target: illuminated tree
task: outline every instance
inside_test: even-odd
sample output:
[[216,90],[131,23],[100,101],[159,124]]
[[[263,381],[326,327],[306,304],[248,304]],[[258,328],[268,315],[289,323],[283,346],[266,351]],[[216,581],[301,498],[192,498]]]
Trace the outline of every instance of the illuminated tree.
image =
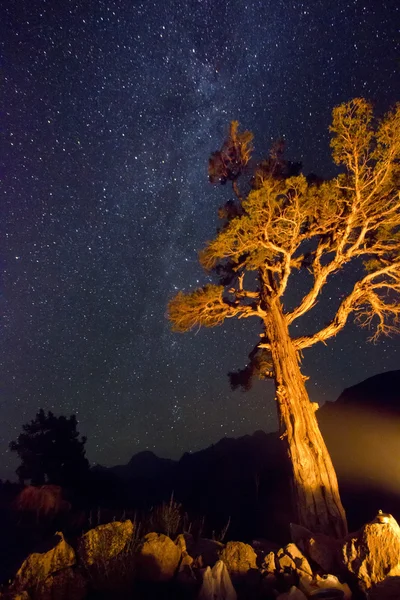
[[[219,153],[214,153],[210,160],[210,181],[235,182],[235,200],[231,200],[218,212],[224,222],[215,239],[209,242],[200,254],[201,265],[218,274],[220,285],[209,285],[188,293],[179,292],[169,303],[169,318],[175,331],[184,332],[201,326],[212,327],[231,317],[244,318],[255,317],[261,324],[260,339],[250,354],[250,364],[240,373],[248,380],[255,375],[274,378],[281,436],[292,465],[294,501],[298,522],[312,530],[340,537],[347,531],[345,514],[340,499],[335,471],[317,424],[314,405],[310,402],[300,368],[303,350],[335,336],[351,318],[371,331],[371,339],[399,332],[400,302],[400,104],[379,121],[374,119],[371,106],[365,99],[355,99],[334,108],[331,128],[333,160],[343,173],[327,182],[294,174],[298,165],[284,161],[278,144],[267,159],[253,172],[248,193],[243,197],[237,190],[237,177],[248,169],[252,137],[248,132],[239,135],[236,123],[231,127],[230,135]],[[297,338],[290,328],[297,320],[315,307],[327,281],[352,262],[359,279],[344,298],[338,287],[338,309],[320,330]],[[284,295],[293,283],[293,272],[307,270],[310,283],[308,291],[293,310],[285,308]],[[232,375],[233,383],[237,384],[238,375]]]

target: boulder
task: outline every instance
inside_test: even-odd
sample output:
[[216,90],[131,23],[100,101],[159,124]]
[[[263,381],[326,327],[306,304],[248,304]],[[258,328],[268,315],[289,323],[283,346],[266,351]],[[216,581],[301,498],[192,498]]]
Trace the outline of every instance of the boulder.
[[187,554],[183,556],[182,555],[180,563],[179,568],[180,571],[188,567],[190,567],[191,568],[194,564],[194,559],[189,555]]
[[181,560],[179,570],[181,571],[187,567],[191,567],[194,563],[194,559],[188,554],[187,548],[185,534],[179,534],[175,541],[176,546],[178,547],[181,553]]
[[202,538],[199,539],[195,542],[190,543],[185,534],[185,538],[187,542],[187,550],[191,557],[193,557],[195,561],[195,566],[202,568],[208,566],[213,566],[219,559],[221,551],[224,549],[224,545],[220,542],[213,540]]
[[35,552],[29,555],[23,563],[17,573],[12,586],[16,591],[25,590],[29,591],[38,587],[53,573],[67,569],[75,565],[76,561],[75,553],[72,547],[66,542],[62,533],[58,531],[52,540],[47,542],[43,552]]
[[291,536],[293,542],[299,547],[306,557],[314,562],[326,573],[337,573],[341,546],[341,541],[319,533],[314,533],[302,526],[295,524],[290,524]]
[[99,563],[104,563],[129,550],[133,535],[134,525],[129,519],[123,522],[113,522],[99,526],[89,531],[81,537],[78,550],[79,556],[85,567],[90,567]]
[[276,560],[274,552],[271,552],[265,556],[263,561],[262,568],[263,573],[268,574],[275,574],[276,568]]
[[279,546],[276,544],[265,539],[256,539],[251,541],[251,545],[254,549],[257,555],[257,565],[262,568],[267,556],[279,550]]
[[171,580],[177,572],[181,559],[181,550],[170,538],[165,535],[156,533],[150,533],[145,536],[139,549],[136,555],[136,568],[137,578],[142,581],[155,582],[163,582]]
[[226,564],[221,559],[215,563],[212,569],[208,566],[204,571],[202,585],[198,596],[198,600],[236,600],[237,596],[236,592],[232,584]]
[[179,534],[175,540],[175,544],[181,551],[182,555],[188,554],[187,541],[187,539],[189,544],[193,545],[193,539],[191,535],[188,539],[187,535],[189,534]]
[[292,570],[297,572],[299,576],[304,575],[312,577],[313,574],[309,562],[299,549],[294,543],[291,543],[277,551],[276,560],[278,571]]
[[318,574],[311,578],[306,575],[301,577],[299,585],[300,589],[305,593],[307,597],[311,597],[318,596],[319,592],[322,599],[324,590],[326,594],[330,591],[333,598],[335,592],[338,597],[344,600],[350,600],[352,596],[349,586],[346,583],[342,584],[336,576],[328,574],[320,576]]
[[87,597],[88,587],[87,582],[83,575],[77,570],[72,568],[68,568],[51,575],[32,592],[32,600],[69,600],[73,598],[75,600],[83,600]]
[[189,533],[185,532],[183,533],[178,535],[176,539],[175,540],[176,545],[181,548],[184,549],[191,554],[191,550],[195,545],[196,543],[193,535]]
[[390,577],[400,576],[400,527],[392,515],[385,515],[380,512],[373,521],[365,525],[358,533],[348,535],[342,548],[342,556],[343,564],[347,571],[356,576],[362,588],[366,590]]
[[220,553],[220,558],[225,564],[233,581],[235,582],[239,582],[246,578],[248,579],[248,575],[253,571],[258,573],[257,566],[257,556],[253,548],[248,544],[232,541],[227,543],[224,549]]

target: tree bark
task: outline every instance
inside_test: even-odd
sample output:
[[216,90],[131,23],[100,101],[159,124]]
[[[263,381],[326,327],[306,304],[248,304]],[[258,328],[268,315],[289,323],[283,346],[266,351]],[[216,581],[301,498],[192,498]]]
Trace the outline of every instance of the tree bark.
[[310,401],[305,386],[305,379],[300,370],[298,354],[290,336],[280,299],[276,297],[266,302],[264,322],[270,345],[275,374],[276,394],[281,438],[286,445],[289,458],[292,466],[293,484],[293,501],[299,523],[314,532],[319,532],[338,538],[344,537],[347,533],[346,517],[340,498],[336,474],[328,451],[318,426],[314,407]]

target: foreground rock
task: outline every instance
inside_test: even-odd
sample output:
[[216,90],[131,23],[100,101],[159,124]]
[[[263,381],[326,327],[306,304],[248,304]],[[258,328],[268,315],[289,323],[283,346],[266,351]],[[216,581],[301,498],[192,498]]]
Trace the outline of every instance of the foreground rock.
[[43,583],[52,573],[66,569],[75,565],[76,561],[75,553],[72,547],[66,542],[62,533],[58,532],[54,535],[54,539],[49,542],[50,548],[43,551],[30,554],[22,564],[16,575],[14,583],[15,588],[19,590],[27,590],[38,585],[38,583]]
[[177,571],[181,558],[181,550],[170,538],[163,534],[149,533],[144,538],[136,557],[136,562],[137,576],[141,581],[156,582],[154,583],[166,582],[172,579]]
[[134,542],[134,524],[129,520],[122,522],[112,522],[92,529],[82,536],[78,545],[78,553],[79,563],[89,584],[91,590],[109,595],[130,595],[134,584],[135,571]]
[[379,513],[374,520],[363,527],[358,533],[348,536],[342,550],[342,558],[345,568],[356,577],[361,587],[366,590],[388,578],[400,576],[400,527],[392,516]]
[[132,540],[134,529],[133,523],[129,520],[122,522],[114,522],[99,526],[89,531],[81,537],[79,548],[79,556],[84,566],[89,567],[99,562],[106,562],[113,559],[123,552],[126,552]]
[[220,554],[224,548],[224,544],[215,540],[212,540],[201,538],[195,541],[192,535],[186,533],[185,536],[187,551],[193,558],[196,567],[201,568],[209,566],[213,566],[219,560]]
[[295,524],[291,524],[290,528],[292,540],[301,550],[305,555],[315,563],[326,573],[336,573],[340,568],[340,563],[341,545],[339,540],[331,538],[323,534],[318,533],[314,533],[302,526]]
[[88,587],[88,582],[80,571],[72,568],[68,568],[51,575],[43,582],[36,587],[31,593],[32,600],[83,600],[87,597]]
[[54,546],[41,552],[32,553],[23,563],[17,573],[11,589],[15,592],[11,598],[30,598],[34,600],[67,600],[71,598],[82,600],[87,596],[87,583],[83,577],[76,568],[76,557],[73,548],[66,542],[62,533],[57,533],[54,540],[49,543]]
[[204,572],[202,585],[197,600],[237,600],[237,595],[230,578],[226,564],[222,560],[218,560],[212,569],[207,566]]
[[257,555],[253,548],[248,544],[241,542],[232,542],[227,543],[224,549],[220,553],[220,558],[225,564],[228,570],[230,576],[233,582],[239,584],[249,580],[254,574],[258,575],[257,564]]
[[[352,596],[372,600],[400,600],[400,527],[391,515],[378,514],[376,518],[357,533],[348,536],[340,543],[321,536],[315,536],[303,528],[295,529],[297,542],[311,552],[301,550],[297,544],[291,543],[282,548],[268,552],[269,546],[264,543],[262,551],[257,545],[258,555],[252,545],[232,541],[225,544],[211,540],[195,539],[190,534],[180,534],[175,541],[162,534],[148,533],[139,543],[134,537],[134,527],[130,521],[100,526],[84,535],[79,541],[77,555],[61,534],[57,534],[51,546],[32,554],[23,562],[12,585],[1,599],[21,598],[33,600],[82,600],[95,591],[108,598],[146,596],[148,589],[162,597],[165,591],[174,597],[204,600],[236,600],[236,596],[261,600],[301,600],[319,598],[350,600]],[[321,568],[323,564],[335,566],[330,573]]]
[[347,583],[342,583],[335,575],[325,575],[321,576],[317,574],[311,578],[307,576],[301,577],[299,587],[303,591],[307,598],[315,597],[319,592],[322,596],[330,592],[332,598],[336,597],[345,600],[349,600],[353,597],[351,591]]
[[291,543],[278,551],[276,557],[278,565],[278,570],[283,572],[286,570],[296,571],[300,576],[307,576],[312,577],[313,575],[309,562],[300,550],[294,543]]

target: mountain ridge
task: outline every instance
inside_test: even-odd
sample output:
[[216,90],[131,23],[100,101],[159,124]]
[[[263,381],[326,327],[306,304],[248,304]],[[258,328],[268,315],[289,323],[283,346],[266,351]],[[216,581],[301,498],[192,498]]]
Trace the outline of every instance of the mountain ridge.
[[[318,416],[323,415],[341,405],[349,405],[355,407],[376,406],[381,409],[400,413],[400,370],[392,370],[372,376],[354,385],[344,389],[337,399],[332,402],[326,402],[317,412]],[[167,466],[177,465],[183,460],[203,453],[212,449],[222,451],[222,447],[232,449],[240,445],[255,444],[256,440],[265,442],[277,436],[277,432],[267,433],[261,429],[252,433],[237,437],[225,436],[221,438],[216,442],[200,450],[184,452],[179,459],[173,459],[158,457],[156,453],[149,450],[144,450],[134,454],[126,464],[107,467],[98,464],[93,468],[115,472],[116,468],[122,472],[124,468],[137,466],[142,469],[141,462],[150,465],[156,461]],[[248,442],[249,438],[254,442]]]

